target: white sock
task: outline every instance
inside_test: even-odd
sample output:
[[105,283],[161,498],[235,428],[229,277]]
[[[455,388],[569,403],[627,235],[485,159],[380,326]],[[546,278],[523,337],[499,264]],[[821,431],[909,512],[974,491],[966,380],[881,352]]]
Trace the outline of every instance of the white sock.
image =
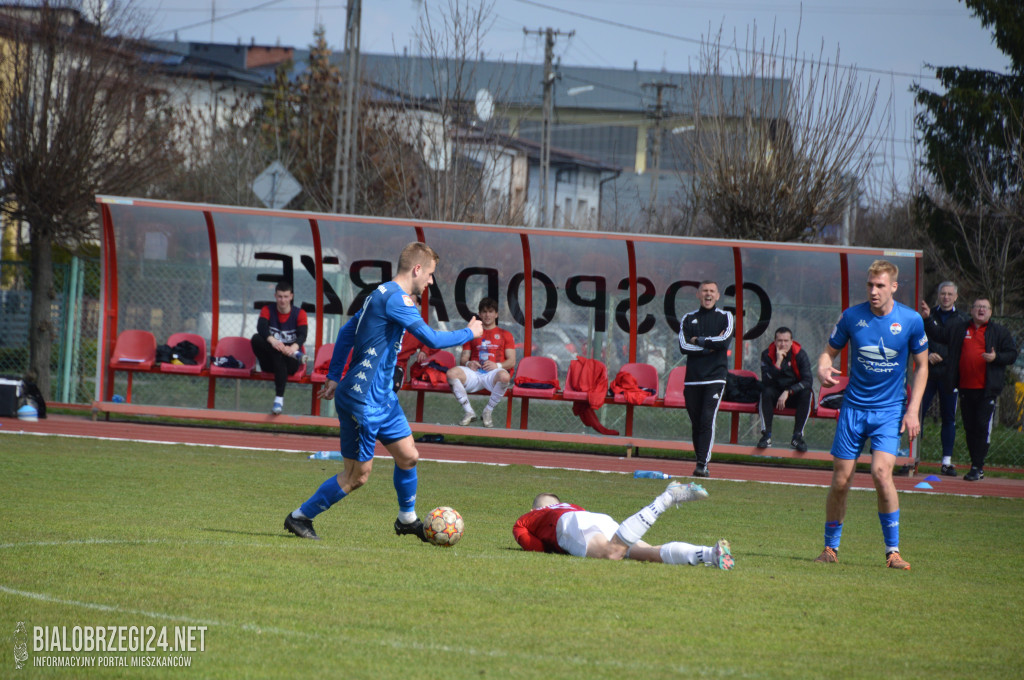
[[274,403],[275,405],[279,405],[283,406],[283,396],[275,396]]
[[664,563],[677,565],[682,564],[697,565],[701,563],[709,563],[709,560],[704,559],[704,554],[711,555],[712,549],[708,547],[703,547],[681,542],[670,542],[661,546],[660,553],[662,559]]
[[417,519],[416,511],[408,511],[404,512],[400,511],[398,514],[398,520],[404,524],[414,523]]
[[460,404],[462,405],[466,413],[472,413],[474,412],[470,404],[464,382],[455,378],[451,384],[452,390]]
[[293,511],[290,515],[295,519],[308,519],[301,511],[301,507]]
[[502,399],[508,387],[508,383],[497,383],[492,391],[487,405],[485,410],[490,411],[494,409]]
[[947,465],[951,465],[952,463],[951,456],[943,456],[942,458],[942,462],[941,464],[945,466]]
[[622,541],[631,546],[642,538],[646,532],[666,509],[668,506],[663,497],[667,494],[663,493],[656,498],[653,502],[621,523],[616,533]]

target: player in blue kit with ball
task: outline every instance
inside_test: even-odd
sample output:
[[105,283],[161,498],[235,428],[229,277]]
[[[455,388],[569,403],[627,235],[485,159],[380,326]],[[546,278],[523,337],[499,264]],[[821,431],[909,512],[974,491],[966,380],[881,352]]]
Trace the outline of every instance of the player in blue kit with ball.
[[[376,440],[380,441],[395,461],[393,480],[399,503],[399,513],[394,526],[397,534],[414,534],[424,540],[423,527],[415,512],[418,454],[409,425],[394,390],[393,376],[404,333],[408,331],[428,347],[439,348],[465,344],[482,334],[482,323],[474,316],[465,329],[451,332],[434,331],[421,317],[415,301],[431,283],[440,256],[426,244],[414,242],[406,246],[399,257],[397,274],[391,281],[380,285],[367,296],[361,309],[339,331],[326,381],[317,396],[322,399],[335,399],[340,423],[340,445],[345,467],[341,473],[326,480],[310,498],[285,518],[284,528],[302,538],[319,539],[312,526],[312,519],[367,482],[371,471]],[[341,376],[351,349],[352,356],[348,372]]]
[[[834,461],[832,480],[826,503],[825,548],[815,562],[837,563],[847,497],[858,458],[865,443],[870,440],[871,472],[877,495],[878,514],[882,529],[888,568],[910,570],[910,565],[899,556],[899,502],[892,475],[903,431],[912,440],[920,434],[919,407],[927,381],[928,345],[922,318],[915,310],[894,300],[899,269],[889,261],[877,260],[869,267],[867,285],[868,301],[845,310],[830,336],[825,351],[818,360],[818,376],[822,386],[834,386],[838,382],[833,375],[840,372],[831,364],[846,344],[850,345],[850,378],[840,411],[831,451]],[[906,364],[912,354],[915,366],[909,404],[906,404]]]

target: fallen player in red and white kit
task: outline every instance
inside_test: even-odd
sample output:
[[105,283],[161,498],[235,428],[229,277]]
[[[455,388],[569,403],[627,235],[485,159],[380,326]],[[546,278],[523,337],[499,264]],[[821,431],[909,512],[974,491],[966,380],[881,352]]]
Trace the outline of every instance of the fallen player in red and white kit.
[[641,541],[642,537],[664,511],[683,502],[707,498],[708,494],[701,485],[694,483],[684,484],[674,481],[652,503],[618,525],[609,515],[590,512],[579,506],[562,502],[555,494],[541,493],[534,500],[533,509],[519,518],[512,529],[515,539],[526,550],[531,551],[570,554],[575,556],[616,560],[626,559],[673,564],[707,564],[726,570],[733,568],[734,564],[728,541],[721,539],[713,546],[698,546],[682,542],[674,542],[653,546]]

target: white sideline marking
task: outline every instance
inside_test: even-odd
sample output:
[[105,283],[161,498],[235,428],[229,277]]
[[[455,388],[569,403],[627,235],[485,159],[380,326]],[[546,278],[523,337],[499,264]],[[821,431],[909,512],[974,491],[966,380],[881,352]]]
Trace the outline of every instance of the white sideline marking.
[[[205,448],[216,448],[251,451],[287,453],[309,453],[308,449],[286,449],[218,444],[120,438],[89,435],[77,435],[58,433],[28,432],[23,430],[7,432],[13,434],[90,439],[94,440],[166,445],[175,445]],[[815,488],[829,488],[829,484],[798,483],[777,481],[736,479],[723,477],[715,477],[714,481],[725,481],[743,483],[756,483],[787,486]],[[501,467],[510,467],[512,463],[454,460],[421,456],[420,460],[450,464],[474,464]],[[615,471],[596,469],[539,465],[529,465],[535,469],[541,469],[631,475],[629,471]],[[924,490],[908,489],[899,491],[900,494],[921,494],[937,496],[943,495],[970,498],[983,498],[976,494],[956,494],[934,490]],[[874,491],[874,486],[851,487],[852,490]],[[673,480],[689,477],[687,475],[672,475]]]

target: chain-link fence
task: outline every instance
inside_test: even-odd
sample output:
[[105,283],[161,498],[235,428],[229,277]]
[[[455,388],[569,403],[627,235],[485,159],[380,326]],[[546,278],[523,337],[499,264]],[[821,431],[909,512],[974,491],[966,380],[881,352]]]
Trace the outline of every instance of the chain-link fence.
[[[70,262],[54,264],[54,286],[56,296],[51,305],[51,319],[56,335],[50,351],[51,401],[66,403],[90,403],[94,398],[98,334],[100,315],[101,265],[98,259],[72,258]],[[21,378],[29,366],[29,321],[31,302],[31,275],[28,263],[17,261],[0,261],[0,374]]]

